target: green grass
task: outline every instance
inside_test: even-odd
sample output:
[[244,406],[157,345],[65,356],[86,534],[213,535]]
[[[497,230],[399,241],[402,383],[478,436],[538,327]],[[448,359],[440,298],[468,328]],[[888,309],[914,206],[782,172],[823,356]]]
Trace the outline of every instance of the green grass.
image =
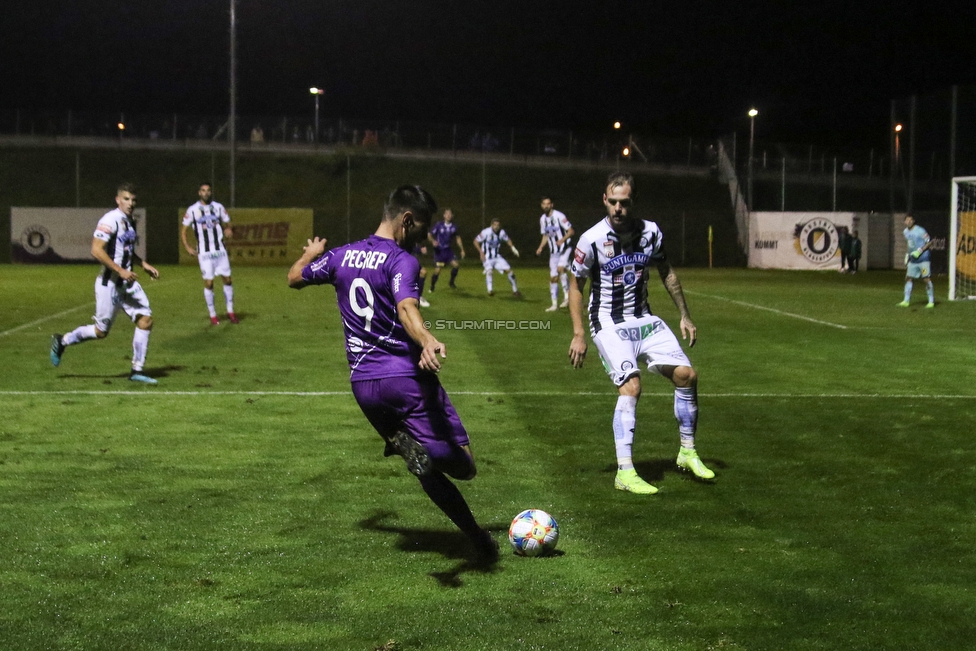
[[[239,325],[209,326],[195,268],[163,267],[161,281],[146,284],[156,318],[146,370],[161,380],[158,387],[134,386],[126,380],[132,327],[122,317],[107,340],[71,347],[57,370],[46,359],[49,336],[86,322],[92,313],[95,267],[0,266],[0,546],[0,647],[7,649],[376,649],[492,649],[947,649],[976,634],[973,496],[976,492],[972,327],[976,304],[942,302],[933,310],[900,307],[902,279],[896,271],[857,274],[685,269],[680,272],[701,339],[689,353],[701,376],[698,451],[719,476],[714,484],[697,483],[674,470],[677,436],[667,382],[648,375],[638,412],[635,458],[640,473],[662,490],[648,498],[614,491],[611,413],[616,398],[593,349],[583,370],[573,371],[566,358],[571,329],[565,311],[550,316],[544,269],[517,269],[525,300],[484,296],[483,278],[473,266],[462,269],[457,293],[440,284],[425,315],[431,320],[538,319],[552,323],[549,331],[440,330],[449,352],[441,377],[471,434],[481,474],[461,488],[479,519],[503,542],[510,518],[526,507],[545,508],[561,523],[560,555],[532,560],[505,555],[492,573],[465,564],[466,543],[395,459],[388,459],[350,395],[337,310],[330,288],[286,289],[285,269],[235,268]],[[654,288],[651,305],[675,328],[675,311],[661,288]]]

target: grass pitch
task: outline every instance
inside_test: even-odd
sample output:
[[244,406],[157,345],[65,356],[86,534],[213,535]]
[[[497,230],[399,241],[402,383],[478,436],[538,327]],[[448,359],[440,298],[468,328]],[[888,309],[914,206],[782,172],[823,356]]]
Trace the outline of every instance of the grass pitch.
[[[163,267],[161,281],[145,283],[156,318],[146,371],[161,381],[156,388],[127,382],[132,326],[122,317],[107,340],[70,347],[57,370],[47,360],[49,336],[89,322],[95,266],[0,267],[0,544],[0,647],[7,649],[678,649],[947,649],[976,634],[973,498],[976,487],[973,303],[943,303],[927,311],[918,286],[915,306],[900,309],[902,279],[898,272],[836,273],[679,269],[701,340],[689,353],[701,376],[698,451],[719,477],[711,485],[694,481],[674,469],[678,443],[668,382],[646,373],[634,451],[639,471],[662,491],[649,497],[615,492],[611,416],[616,397],[592,346],[585,369],[572,371],[566,357],[571,331],[566,310],[549,315],[546,270],[516,268],[525,300],[513,301],[501,276],[490,300],[477,268],[464,267],[452,293],[443,278],[424,313],[449,351],[442,378],[471,435],[481,474],[461,487],[476,515],[504,545],[509,520],[526,507],[545,508],[562,528],[558,556],[532,559],[506,555],[491,573],[467,565],[463,536],[431,505],[397,458],[388,458],[350,395],[340,325],[331,288],[286,289],[285,269],[235,268],[238,325],[209,326],[196,268]],[[651,296],[652,308],[676,328],[676,311],[659,285]],[[508,321],[535,321],[528,329],[508,329]]]

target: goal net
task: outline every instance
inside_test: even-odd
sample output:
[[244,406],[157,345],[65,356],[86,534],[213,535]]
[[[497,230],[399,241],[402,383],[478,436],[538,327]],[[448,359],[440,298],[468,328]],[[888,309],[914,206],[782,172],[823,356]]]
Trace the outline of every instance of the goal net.
[[976,177],[957,177],[952,180],[952,187],[949,258],[949,300],[976,299]]

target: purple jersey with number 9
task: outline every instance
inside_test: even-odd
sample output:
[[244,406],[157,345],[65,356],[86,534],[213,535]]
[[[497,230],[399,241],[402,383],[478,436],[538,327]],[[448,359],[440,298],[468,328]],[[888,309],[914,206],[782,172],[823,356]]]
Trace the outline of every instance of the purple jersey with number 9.
[[423,373],[417,368],[421,350],[407,334],[398,317],[397,304],[405,298],[419,299],[418,277],[419,264],[415,257],[401,248],[392,240],[373,235],[366,239],[334,248],[302,269],[302,279],[309,285],[332,284],[335,288],[346,341],[346,352],[351,371],[350,381],[395,377],[412,377]]

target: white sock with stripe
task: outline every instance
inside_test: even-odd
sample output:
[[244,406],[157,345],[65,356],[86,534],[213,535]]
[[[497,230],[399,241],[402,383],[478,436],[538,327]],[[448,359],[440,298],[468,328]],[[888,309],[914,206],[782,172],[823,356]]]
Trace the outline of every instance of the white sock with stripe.
[[636,412],[637,398],[632,396],[626,396],[620,395],[614,412],[613,423],[614,438],[618,469],[626,470],[634,468],[632,458],[632,447],[636,422]]

